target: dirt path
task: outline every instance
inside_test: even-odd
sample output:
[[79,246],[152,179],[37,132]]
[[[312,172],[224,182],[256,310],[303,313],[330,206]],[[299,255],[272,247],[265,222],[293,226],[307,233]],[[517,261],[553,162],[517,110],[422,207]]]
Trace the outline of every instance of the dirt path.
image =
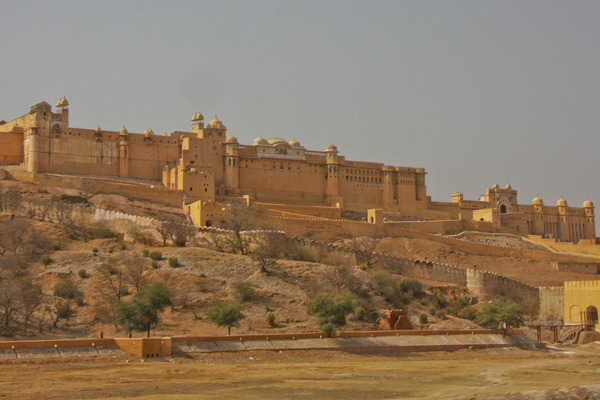
[[397,356],[363,356],[334,352],[275,352],[223,353],[145,362],[131,358],[72,359],[60,362],[46,360],[6,362],[0,363],[0,398],[21,399],[39,398],[54,399],[74,398],[83,399],[130,398],[161,399],[359,399],[434,398],[455,399],[474,398],[533,390],[598,384],[600,369],[600,344],[592,344],[579,347],[568,348],[569,352],[554,353],[508,349],[426,353]]

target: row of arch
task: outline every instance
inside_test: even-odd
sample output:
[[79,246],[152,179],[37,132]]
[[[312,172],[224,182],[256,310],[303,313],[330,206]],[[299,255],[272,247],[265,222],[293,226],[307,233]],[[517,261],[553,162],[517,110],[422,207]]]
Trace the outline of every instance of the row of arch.
[[598,310],[596,306],[591,305],[587,307],[585,311],[580,311],[578,306],[574,305],[569,308],[569,318],[571,322],[579,321],[583,324],[588,325],[594,325],[598,324]]

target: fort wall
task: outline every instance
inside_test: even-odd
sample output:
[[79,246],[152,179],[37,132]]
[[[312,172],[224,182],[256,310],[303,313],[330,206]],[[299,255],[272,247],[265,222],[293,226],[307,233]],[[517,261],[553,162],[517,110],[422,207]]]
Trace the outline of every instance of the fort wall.
[[596,321],[594,322],[597,330],[600,325],[598,322],[598,310],[600,310],[600,281],[566,281],[564,284],[564,318],[565,324],[580,324],[586,322],[590,323],[591,315],[590,310],[594,309]]
[[576,244],[569,242],[559,242],[552,238],[544,238],[539,235],[529,235],[528,238],[531,242],[540,244],[544,246],[560,252],[582,253],[596,256],[600,256],[600,246],[597,245],[595,240],[589,240],[585,239],[581,240]]
[[[395,257],[379,254],[378,263],[382,266],[399,274],[412,278],[437,281],[465,286],[474,294],[483,298],[490,298],[498,296],[507,297],[519,302],[528,301],[536,301],[539,297],[538,288],[526,284],[491,272],[466,268],[447,264],[399,257]],[[343,246],[339,246],[302,238],[293,238],[292,242],[305,246],[314,247],[320,254],[335,258],[338,262],[344,259],[341,255],[348,253],[356,254],[353,249]],[[352,262],[356,259],[348,257],[348,261]],[[356,264],[345,264],[349,266]]]
[[17,169],[6,170],[6,174],[8,179],[16,180],[69,189],[75,189],[88,194],[101,194],[112,193],[117,194],[134,199],[143,199],[167,204],[181,208],[183,201],[182,193],[177,190],[172,190],[162,186],[159,182],[154,185],[132,181],[80,176],[59,175],[40,173],[33,173]]
[[554,269],[560,272],[572,272],[597,275],[600,273],[600,263],[589,263],[567,262],[553,262],[552,265]]
[[[119,132],[69,127],[69,102],[63,97],[56,105],[56,112],[48,102],[41,102],[31,107],[30,112],[0,126],[0,164],[21,165],[30,172],[77,174],[160,181],[170,189],[181,191],[186,203],[197,201],[213,201],[220,196],[233,197],[248,196],[260,202],[299,204],[315,204],[338,207],[345,211],[365,211],[372,208],[381,208],[395,217],[428,220],[420,222],[404,222],[404,228],[439,233],[446,233],[466,228],[489,232],[500,229],[522,235],[538,234],[576,243],[582,240],[595,242],[594,205],[588,199],[581,208],[569,207],[563,198],[555,206],[544,206],[542,200],[536,197],[531,205],[518,205],[517,192],[508,185],[502,189],[496,184],[478,201],[464,200],[461,192],[452,195],[452,202],[432,202],[427,195],[424,168],[387,166],[381,163],[346,160],[332,144],[323,151],[308,151],[295,140],[256,138],[252,145],[240,145],[235,137],[227,135],[227,129],[216,117],[205,126],[202,114],[193,115],[191,132],[176,131],[167,136],[157,136],[149,129],[142,134],[130,133],[124,128]],[[140,196],[148,195],[141,189],[133,191]],[[394,235],[396,231],[391,224],[387,229]],[[355,231],[357,226],[349,225],[346,230]],[[122,193],[131,194],[127,187],[122,187]],[[318,216],[336,217],[318,212]],[[154,196],[154,200],[168,196]]]
[[549,325],[557,325],[562,324],[563,320],[564,306],[564,289],[563,285],[558,287],[539,287],[540,301],[540,322]]
[[5,132],[0,134],[0,149],[2,149],[0,152],[0,165],[20,165],[23,161],[23,133],[13,132]]

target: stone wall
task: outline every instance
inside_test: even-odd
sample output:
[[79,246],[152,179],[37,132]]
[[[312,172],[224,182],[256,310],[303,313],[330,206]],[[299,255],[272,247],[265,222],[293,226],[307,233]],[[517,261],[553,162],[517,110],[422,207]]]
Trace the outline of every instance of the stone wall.
[[172,190],[165,187],[158,181],[155,186],[150,183],[143,183],[132,181],[111,179],[107,178],[34,173],[29,172],[15,168],[6,170],[7,179],[9,179],[68,189],[75,189],[87,194],[116,194],[135,199],[140,199],[167,204],[178,207],[181,207],[183,203],[183,197],[181,192],[177,190]]
[[[564,284],[564,316],[565,324],[581,324],[587,318],[585,314],[589,311],[590,307],[595,307],[596,311],[600,310],[600,281],[566,281]],[[596,329],[600,329],[600,324],[596,323]]]
[[562,324],[563,320],[564,306],[564,289],[563,285],[558,287],[539,287],[540,307],[540,322],[547,325]]
[[567,262],[553,262],[552,267],[556,270],[562,272],[572,272],[596,275],[600,273],[600,263],[589,263]]
[[2,132],[0,135],[0,149],[2,149],[0,152],[0,165],[18,165],[23,162],[23,133],[6,132]]
[[[450,283],[467,287],[474,295],[484,298],[490,298],[498,296],[504,296],[519,302],[528,301],[536,301],[539,297],[538,288],[526,284],[491,272],[466,268],[458,266],[422,260],[414,260],[409,258],[395,257],[379,254],[377,263],[406,277]],[[300,245],[313,247],[322,255],[323,259],[332,258],[338,261],[346,259],[346,265],[356,265],[357,257],[355,251],[348,247],[324,243],[319,241],[300,238],[295,238],[291,241]]]

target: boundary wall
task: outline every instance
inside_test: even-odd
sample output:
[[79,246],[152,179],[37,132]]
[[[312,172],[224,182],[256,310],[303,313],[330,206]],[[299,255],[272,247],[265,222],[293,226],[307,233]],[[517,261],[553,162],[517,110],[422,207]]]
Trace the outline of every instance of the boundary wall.
[[[0,354],[4,358],[37,358],[67,356],[85,356],[112,355],[121,351],[141,357],[149,358],[154,357],[171,356],[171,338],[167,337],[155,337],[153,338],[112,338],[78,339],[39,340],[27,341],[0,341]],[[10,357],[11,353],[15,356]]]
[[560,242],[554,239],[548,238],[544,238],[539,235],[528,235],[527,237],[529,241],[536,243],[551,249],[554,251],[563,252],[581,253],[583,255],[600,256],[600,247],[595,239],[582,239],[576,244],[569,242]]
[[[490,272],[441,263],[399,257],[395,257],[378,254],[377,258],[379,263],[401,274],[412,278],[433,280],[465,286],[476,295],[480,297],[505,296],[518,300],[523,300],[534,297],[539,298],[538,289],[518,281]],[[311,247],[319,252],[320,261],[328,261],[334,263],[342,263],[349,266],[360,264],[362,261],[359,254],[355,250],[348,247],[300,238],[292,238],[290,242]],[[128,220],[144,226],[155,226],[159,225],[159,220],[147,217],[131,215],[119,212],[94,207],[69,204],[67,212],[77,212],[94,216],[95,220]],[[225,233],[227,230],[211,227],[198,227],[199,232]],[[256,235],[277,233],[284,234],[280,231],[247,231],[246,234]]]
[[553,262],[552,267],[556,270],[560,272],[573,272],[587,274],[598,275],[600,272],[600,263],[593,263],[563,262]]
[[598,262],[598,259],[592,256],[564,254],[547,251],[526,249],[511,247],[478,243],[460,239],[409,229],[403,229],[399,230],[398,235],[405,237],[417,238],[434,241],[448,245],[460,250],[480,255],[520,258],[548,261],[567,262]]
[[540,310],[539,314],[541,320],[550,325],[558,325],[563,323],[564,317],[564,284],[563,286],[549,287],[539,287],[540,301]]
[[[402,275],[412,278],[438,281],[465,286],[477,296],[485,298],[496,296],[505,296],[517,301],[522,301],[528,299],[539,299],[539,293],[538,288],[526,284],[491,272],[447,264],[421,260],[377,254],[378,263]],[[346,265],[350,266],[360,264],[361,260],[355,250],[348,247],[325,243],[314,240],[299,238],[294,238],[290,241],[299,245],[309,246],[318,250],[323,258],[339,262],[344,259],[348,261]]]
[[[539,260],[550,262],[562,262],[567,263],[571,262],[590,263],[598,262],[598,258],[591,254],[565,254],[548,251],[527,249],[473,242],[436,233],[407,228],[402,225],[420,226],[412,222],[384,222],[382,226],[362,221],[355,221],[344,219],[333,219],[318,217],[308,217],[285,215],[270,215],[274,220],[280,221],[283,227],[290,236],[300,236],[309,233],[320,241],[339,237],[358,236],[375,236],[382,234],[392,237],[403,237],[429,240],[448,245],[459,250],[479,255],[520,258]],[[446,226],[470,228],[469,221],[462,220],[460,221],[432,221],[431,224],[451,224]],[[572,245],[571,250],[575,252],[578,245]],[[600,246],[596,246],[598,252],[600,255]],[[481,231],[490,233],[486,228]],[[586,248],[594,246],[580,245]]]
[[102,194],[107,193],[119,194],[128,198],[149,200],[167,204],[178,207],[181,207],[183,203],[183,196],[182,192],[164,187],[160,181],[156,181],[155,184],[138,182],[131,180],[88,176],[52,174],[46,173],[34,173],[25,171],[20,169],[13,168],[11,169],[5,169],[7,178],[11,180],[21,181],[69,189],[73,189],[88,193]]
[[[490,232],[489,223],[465,220],[427,221],[385,222],[381,225],[345,219],[295,215],[283,212],[282,215],[269,215],[273,220],[282,222],[289,236],[300,236],[309,232],[316,238],[330,239],[342,236],[374,236],[381,234],[431,240],[446,244],[463,251],[475,254],[522,258],[564,263],[575,262],[595,263],[600,255],[600,246],[583,244],[575,245],[571,243],[546,243],[547,239],[529,238],[544,245],[552,247],[559,246],[562,251],[589,253],[580,255],[556,253],[548,251],[533,250],[471,242],[461,239],[444,236],[435,231],[444,230],[474,229],[484,232]],[[34,174],[17,168],[3,169],[9,179],[75,189],[85,192],[100,193],[109,192],[131,197],[157,201],[179,207],[184,203],[181,192],[163,187],[161,183],[157,181],[156,186],[146,183],[97,177],[86,177],[38,173]]]
[[509,335],[504,338],[501,330],[474,329],[474,330],[438,330],[338,332],[330,337],[317,333],[211,336],[162,337],[142,338],[67,339],[53,340],[17,341],[0,342],[0,359],[44,358],[130,354],[143,358],[168,357],[174,354],[228,352],[267,350],[273,351],[294,350],[331,350],[374,354],[422,351],[451,351],[463,348],[518,347],[543,348],[543,344],[532,341],[520,330],[510,330]]

